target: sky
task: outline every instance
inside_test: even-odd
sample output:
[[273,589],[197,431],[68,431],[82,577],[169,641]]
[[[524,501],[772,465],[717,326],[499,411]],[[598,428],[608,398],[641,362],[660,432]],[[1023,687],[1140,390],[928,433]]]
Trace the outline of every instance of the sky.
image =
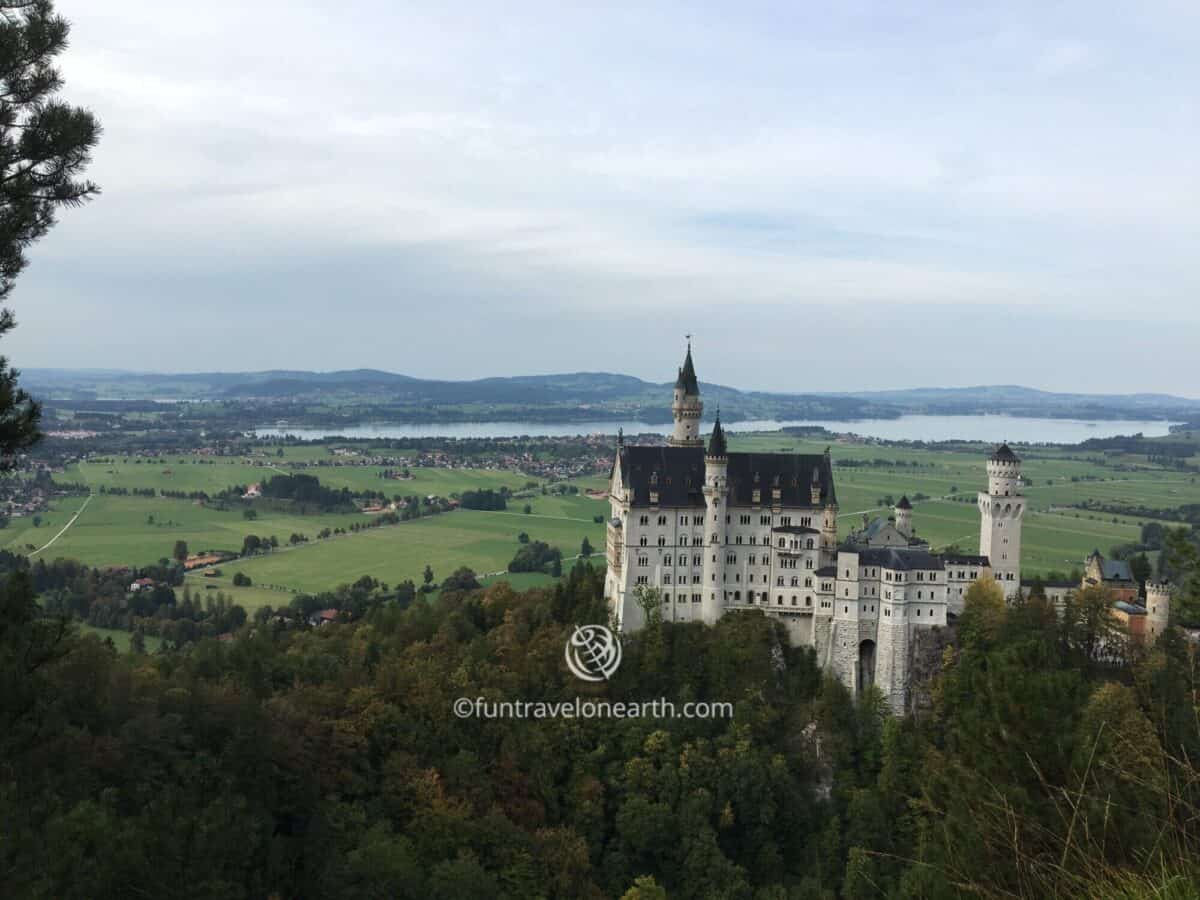
[[172,371],[376,368],[433,378],[611,370],[670,381],[691,332],[701,380],[785,392],[1013,383],[1069,391],[1161,391],[1199,397],[1200,291],[1200,54],[1195,53],[1200,4],[1179,2],[829,3],[493,3],[271,0],[57,2],[74,27],[62,65],[66,100],[91,107],[105,127],[90,173],[104,193],[83,209],[69,210],[36,248],[11,300],[20,324],[0,348],[19,367],[80,367]]

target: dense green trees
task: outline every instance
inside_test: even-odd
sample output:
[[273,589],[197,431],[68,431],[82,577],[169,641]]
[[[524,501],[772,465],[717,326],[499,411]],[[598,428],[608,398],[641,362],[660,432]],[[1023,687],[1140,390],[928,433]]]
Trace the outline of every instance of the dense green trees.
[[490,488],[475,490],[468,490],[461,493],[460,504],[462,508],[469,509],[491,511],[505,510],[506,506],[506,489],[494,490]]
[[[237,641],[202,640],[183,653],[115,655],[111,648],[38,616],[31,580],[18,568],[0,595],[0,878],[14,896],[362,897],[733,898],[1139,896],[1170,877],[1184,897],[1200,886],[1197,788],[1196,659],[1173,632],[1147,651],[1119,660],[1097,648],[1095,604],[1087,597],[1061,619],[1041,600],[1008,608],[987,585],[974,589],[931,692],[932,710],[919,718],[893,719],[874,691],[857,700],[819,670],[811,650],[790,647],[781,627],[757,613],[728,615],[713,627],[660,622],[624,640],[624,660],[610,683],[578,683],[563,664],[563,645],[574,624],[606,621],[601,571],[580,564],[555,588],[518,593],[502,583],[480,591],[447,590],[430,602],[366,578],[330,597],[299,598],[290,626],[267,614],[244,626]],[[620,701],[669,699],[677,716],[584,719],[460,718],[451,711],[456,698],[568,702],[576,697]],[[681,718],[688,701],[731,701],[734,718]],[[309,611],[331,606],[347,611],[349,621],[312,630],[299,624]]]
[[508,572],[543,572],[553,570],[557,567],[559,571],[553,574],[561,574],[561,551],[543,541],[533,540],[521,545],[508,565]]

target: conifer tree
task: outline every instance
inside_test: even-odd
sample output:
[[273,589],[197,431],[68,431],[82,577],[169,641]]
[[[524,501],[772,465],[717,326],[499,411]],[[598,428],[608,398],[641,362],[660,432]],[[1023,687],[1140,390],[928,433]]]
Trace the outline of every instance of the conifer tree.
[[[6,301],[27,261],[25,251],[54,225],[59,208],[79,205],[100,191],[95,184],[82,178],[100,134],[100,124],[89,110],[67,104],[56,96],[64,84],[54,62],[67,46],[68,22],[55,13],[52,0],[0,0],[0,302]],[[16,454],[39,440],[40,406],[18,384],[19,373],[0,355],[0,466],[12,466]],[[17,322],[10,308],[0,308],[0,337],[12,330]]]

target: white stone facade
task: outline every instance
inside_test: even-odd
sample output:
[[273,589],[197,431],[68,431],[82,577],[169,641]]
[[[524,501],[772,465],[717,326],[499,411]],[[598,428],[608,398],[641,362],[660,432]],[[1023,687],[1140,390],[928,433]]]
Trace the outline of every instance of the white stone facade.
[[1006,554],[1004,576],[1011,572],[1019,591],[1020,512],[1019,461],[1003,446],[988,464],[989,500],[978,556],[937,555],[914,536],[912,506],[903,498],[890,521],[878,520],[838,545],[838,509],[830,454],[728,454],[718,419],[706,450],[699,436],[700,398],[689,349],[673,397],[676,427],[667,447],[632,447],[619,444],[610,479],[611,516],[608,524],[606,594],[613,620],[622,631],[636,631],[645,624],[645,614],[638,602],[638,587],[658,588],[664,621],[712,623],[731,610],[759,610],[784,624],[794,644],[814,646],[821,665],[831,667],[855,693],[874,683],[897,713],[905,708],[911,635],[915,629],[945,626],[948,613],[960,612],[968,585],[993,573],[985,546]]

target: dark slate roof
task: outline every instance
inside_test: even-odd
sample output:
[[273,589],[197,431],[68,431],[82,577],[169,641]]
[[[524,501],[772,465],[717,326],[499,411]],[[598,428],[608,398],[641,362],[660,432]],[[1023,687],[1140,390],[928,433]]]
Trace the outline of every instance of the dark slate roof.
[[[754,488],[760,489],[760,506],[774,505],[772,491],[777,485],[781,492],[779,506],[811,507],[811,484],[820,484],[822,505],[836,503],[832,466],[829,457],[823,454],[735,453],[728,454],[729,505],[751,506]],[[625,446],[620,449],[618,460],[622,481],[632,492],[632,506],[648,506],[650,491],[658,491],[658,506],[703,506],[702,488],[705,472],[704,447],[642,446]]]
[[1020,462],[1019,458],[1005,442],[992,454],[991,459],[995,461],[1016,462]]
[[727,444],[724,432],[721,426],[718,412],[714,423],[714,427],[708,444],[707,455],[713,457],[724,457],[727,453]]
[[837,572],[837,568],[834,564],[816,569],[813,573],[818,577],[836,577]]
[[942,555],[944,562],[957,565],[966,565],[989,566],[990,562],[989,558],[985,556],[973,555]]
[[910,548],[887,547],[885,548],[870,548],[859,551],[859,564],[875,566],[896,570],[944,570],[942,558],[926,550]]
[[1134,581],[1128,561],[1123,560],[1112,560],[1104,559],[1102,562],[1102,576],[1105,581]]
[[622,481],[630,491],[632,507],[650,506],[650,491],[657,491],[659,498],[657,505],[668,507],[704,506],[702,492],[705,472],[704,447],[640,446],[624,446],[618,456]]
[[832,466],[829,457],[823,454],[730,453],[729,457],[728,478],[731,505],[748,506],[753,504],[753,490],[760,489],[761,505],[773,505],[772,492],[777,486],[780,490],[779,505],[795,507],[812,506],[811,487],[820,484],[820,505],[837,503]]
[[880,532],[889,527],[896,528],[894,520],[890,518],[876,517],[869,524],[861,533],[861,537],[868,541],[878,536]]
[[903,495],[895,507],[898,509],[911,510],[912,506],[907,496]]
[[1129,615],[1147,615],[1145,607],[1123,601],[1119,601],[1113,606]]
[[675,387],[683,389],[686,395],[692,395],[699,396],[699,387],[693,363],[690,344],[689,343],[683,366],[679,370],[679,374],[676,382]]

